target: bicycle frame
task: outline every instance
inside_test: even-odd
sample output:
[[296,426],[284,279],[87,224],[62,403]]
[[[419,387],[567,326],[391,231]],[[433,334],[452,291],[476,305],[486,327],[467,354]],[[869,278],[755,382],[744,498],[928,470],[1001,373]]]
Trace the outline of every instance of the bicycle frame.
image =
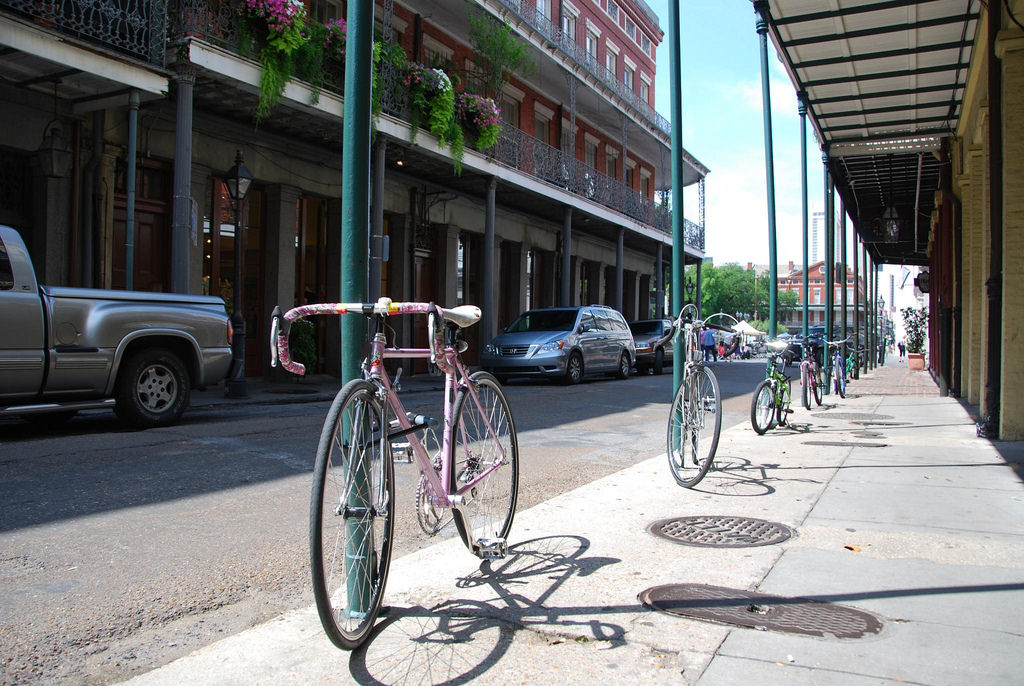
[[[442,317],[458,326],[471,324],[479,318],[479,308],[464,307],[447,310],[425,303],[394,303],[385,297],[375,304],[320,303],[293,308],[281,317],[279,310],[275,311],[271,326],[272,367],[279,361],[287,371],[301,375],[305,372],[304,366],[291,360],[288,342],[288,334],[291,322],[311,315],[334,314],[360,314],[369,317],[372,326],[369,352],[362,365],[363,378],[377,384],[379,398],[386,400],[400,427],[386,436],[389,443],[407,436],[434,507],[449,509],[463,504],[463,494],[473,488],[502,464],[506,457],[505,451],[489,418],[481,405],[478,395],[460,358],[457,343],[450,334],[443,337],[440,329],[450,330],[445,324],[437,325]],[[385,359],[428,359],[437,365],[445,375],[443,414],[444,424],[441,450],[443,457],[440,475],[434,468],[432,459],[416,433],[427,428],[427,422],[413,425],[383,364]],[[464,389],[468,392],[490,435],[497,441],[502,458],[453,491],[444,485],[452,482],[454,447],[454,403],[457,392]],[[429,314],[430,348],[387,348],[383,325],[384,317],[392,314]],[[390,422],[382,422],[382,426],[390,426]]]
[[789,397],[789,387],[786,382],[791,381],[790,377],[784,374],[780,366],[783,356],[783,350],[775,354],[769,349],[766,365],[766,371],[765,378],[771,382],[775,399],[775,406],[781,408],[787,406],[791,401],[791,397]]

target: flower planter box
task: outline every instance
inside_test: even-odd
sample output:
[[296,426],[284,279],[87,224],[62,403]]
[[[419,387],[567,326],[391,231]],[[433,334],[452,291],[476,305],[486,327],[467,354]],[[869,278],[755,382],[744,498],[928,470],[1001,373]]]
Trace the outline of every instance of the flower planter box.
[[908,365],[908,369],[911,371],[919,371],[924,370],[925,366],[924,357],[924,353],[907,353]]

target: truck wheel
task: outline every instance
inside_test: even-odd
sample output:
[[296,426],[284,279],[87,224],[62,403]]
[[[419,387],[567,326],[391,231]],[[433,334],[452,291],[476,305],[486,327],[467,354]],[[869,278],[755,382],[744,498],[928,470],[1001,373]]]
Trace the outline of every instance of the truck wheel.
[[175,423],[182,415],[188,405],[190,393],[190,378],[179,356],[166,349],[154,348],[141,350],[132,355],[122,367],[117,380],[115,413],[123,420],[140,428],[166,426]]

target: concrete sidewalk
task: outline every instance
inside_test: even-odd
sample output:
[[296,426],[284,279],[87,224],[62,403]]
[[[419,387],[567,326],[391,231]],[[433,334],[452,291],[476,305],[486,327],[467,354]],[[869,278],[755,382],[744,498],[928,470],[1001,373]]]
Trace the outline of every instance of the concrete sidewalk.
[[[956,399],[941,397],[928,375],[891,363],[850,384],[847,400],[826,396],[823,407],[791,414],[791,426],[757,436],[746,423],[723,433],[714,471],[693,491],[675,487],[662,455],[517,514],[506,560],[482,564],[453,539],[393,561],[385,598],[390,610],[366,648],[352,653],[337,650],[325,638],[313,608],[293,612],[207,647],[129,682],[135,684],[425,683],[560,684],[628,683],[715,684],[874,684],[900,681],[921,684],[1020,684],[1024,664],[1024,486],[993,443],[976,437],[974,421]],[[665,584],[704,584],[822,601],[866,611],[881,621],[881,631],[862,638],[818,637],[683,618],[648,609],[637,598],[646,589]],[[779,544],[732,548],[683,546],[647,531],[654,521],[691,515],[726,515],[770,520],[794,528],[795,536]],[[1003,444],[1000,450],[1019,452],[1019,444]],[[772,615],[771,605],[751,608]]]

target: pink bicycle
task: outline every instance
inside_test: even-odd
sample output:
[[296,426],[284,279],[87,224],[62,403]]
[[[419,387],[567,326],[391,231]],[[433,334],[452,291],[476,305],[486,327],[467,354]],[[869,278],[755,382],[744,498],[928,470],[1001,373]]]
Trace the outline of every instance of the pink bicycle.
[[[468,345],[459,337],[462,329],[480,320],[480,309],[469,305],[446,310],[431,303],[394,303],[384,297],[376,303],[329,303],[300,306],[282,315],[276,307],[271,322],[272,364],[303,375],[304,366],[290,359],[288,338],[291,322],[308,316],[330,314],[358,314],[369,319],[370,350],[362,365],[362,378],[347,382],[338,393],[325,420],[317,452],[310,512],[310,546],[313,588],[320,620],[330,640],[342,649],[355,649],[368,638],[380,609],[391,558],[394,508],[394,461],[410,454],[419,466],[418,514],[422,527],[436,531],[449,510],[463,542],[472,553],[484,559],[505,557],[518,491],[518,444],[509,402],[496,378],[485,372],[469,373],[459,357]],[[385,359],[427,359],[445,375],[442,433],[439,446],[427,439],[438,422],[406,412],[397,393],[401,369],[392,382],[383,364]],[[429,348],[404,350],[387,344],[384,322],[388,316],[416,313],[428,316]]]

